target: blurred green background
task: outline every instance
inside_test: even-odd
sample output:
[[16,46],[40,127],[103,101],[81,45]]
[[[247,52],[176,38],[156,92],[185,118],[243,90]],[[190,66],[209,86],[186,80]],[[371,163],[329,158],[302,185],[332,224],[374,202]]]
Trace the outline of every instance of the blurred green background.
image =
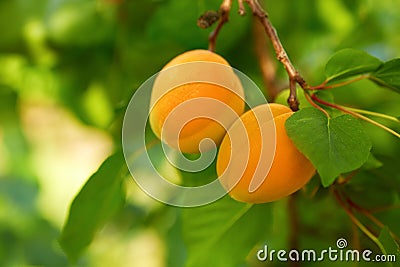
[[[124,108],[137,87],[157,71],[171,58],[187,50],[198,48],[207,48],[210,29],[203,30],[196,27],[196,20],[205,10],[217,10],[221,1],[214,0],[0,0],[0,266],[71,266],[57,242],[71,202],[87,179],[99,166],[103,160],[121,145],[121,124]],[[309,83],[315,85],[323,81],[324,64],[334,52],[341,48],[350,47],[364,50],[383,60],[400,57],[400,14],[397,0],[323,0],[281,1],[263,1],[291,59]],[[126,180],[127,203],[99,233],[76,265],[81,266],[117,266],[176,267],[183,266],[187,255],[181,232],[180,210],[164,206],[143,194],[130,178]],[[255,31],[251,14],[244,17],[237,15],[237,2],[234,3],[230,21],[223,29],[217,43],[217,52],[225,57],[233,66],[248,75],[264,90],[254,39],[254,32],[260,37],[260,32]],[[318,247],[330,245],[351,227],[343,212],[337,216],[332,213],[338,207],[322,194],[317,204],[308,198],[302,200],[299,205],[304,219],[304,233],[300,240]],[[368,82],[362,82],[334,90],[336,102],[396,116],[400,115],[399,95]],[[374,152],[389,158],[394,166],[399,164],[400,141],[378,128],[365,125],[374,143]],[[274,233],[268,242],[280,247],[288,235],[284,203],[277,202],[274,207],[276,214],[273,225]],[[273,62],[277,69],[276,80],[284,86],[287,78],[279,63]],[[386,173],[394,179],[400,179],[394,167]],[[399,222],[399,212],[389,217],[388,222]],[[311,204],[315,212],[307,212]],[[320,229],[322,217],[326,225]]]

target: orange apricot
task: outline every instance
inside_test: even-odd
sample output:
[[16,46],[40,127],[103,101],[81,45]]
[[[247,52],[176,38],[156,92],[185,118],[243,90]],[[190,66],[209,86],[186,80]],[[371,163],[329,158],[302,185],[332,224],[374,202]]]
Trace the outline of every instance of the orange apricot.
[[[199,153],[201,141],[209,137],[218,147],[227,129],[244,111],[244,92],[240,81],[227,61],[218,54],[205,50],[192,50],[179,55],[166,64],[154,81],[151,98],[151,107],[149,119],[151,127],[156,136],[171,147],[186,153]],[[204,151],[214,146],[209,143],[200,149]]]
[[285,128],[285,122],[293,113],[288,107],[273,103],[258,106],[244,113],[229,129],[220,146],[216,167],[220,182],[232,198],[242,202],[253,203],[262,203],[274,201],[289,195],[300,189],[311,179],[315,172],[315,168],[311,163],[295,146],[287,135]]

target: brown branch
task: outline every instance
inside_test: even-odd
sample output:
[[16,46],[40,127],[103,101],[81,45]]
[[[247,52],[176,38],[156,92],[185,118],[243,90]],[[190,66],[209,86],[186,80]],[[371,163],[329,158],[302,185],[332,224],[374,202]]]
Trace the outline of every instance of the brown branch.
[[[277,58],[283,65],[289,77],[290,94],[287,101],[290,107],[293,111],[297,111],[299,108],[299,103],[297,98],[296,85],[299,84],[304,89],[308,89],[309,87],[305,81],[293,65],[290,60],[279,38],[277,33],[270,20],[267,14],[257,0],[238,0],[239,10],[239,14],[242,15],[246,14],[243,2],[246,2],[250,7],[254,16],[256,16],[260,21],[265,30],[265,31],[271,42],[275,51]],[[220,16],[219,23],[209,37],[209,51],[215,51],[216,41],[220,31],[225,23],[229,21],[229,14],[232,4],[232,0],[223,0],[219,10]]]
[[345,177],[341,176],[339,176],[338,185],[343,185],[347,183],[356,175],[357,175],[360,169],[355,169],[357,170],[352,171],[350,174]]
[[396,204],[394,205],[379,207],[367,210],[370,211],[368,212],[375,213],[385,212],[395,209],[400,209],[400,205]]
[[331,187],[332,189],[333,194],[337,202],[343,209],[347,214],[351,221],[367,236],[383,251],[382,249],[382,245],[376,236],[372,232],[368,227],[361,223],[359,219],[357,218],[353,212],[352,208],[347,206],[340,193],[338,189],[334,187]]
[[[298,211],[296,203],[296,194],[293,194],[288,197],[288,212],[290,223],[289,244],[289,246],[291,250],[297,250],[298,252],[299,246],[299,242],[298,238],[299,230],[299,223],[300,225]],[[298,267],[300,266],[300,262],[294,261],[289,265],[292,267]]]
[[295,68],[291,62],[278,36],[276,31],[271,22],[267,14],[263,9],[257,0],[245,0],[252,10],[254,16],[258,17],[258,18],[265,29],[267,35],[271,41],[277,56],[277,58],[283,65],[289,77],[290,91],[290,95],[288,99],[288,103],[292,110],[297,111],[299,104],[297,99],[296,88],[296,84],[299,84],[303,89],[308,88],[308,85]]
[[358,228],[353,222],[352,225],[352,240],[353,248],[358,250],[361,251],[360,235],[359,234]]
[[219,11],[220,13],[220,19],[218,24],[215,29],[211,33],[209,36],[209,45],[208,50],[215,52],[216,42],[216,40],[218,36],[220,31],[225,23],[229,21],[229,13],[231,9],[232,1],[233,0],[224,0],[220,7]]
[[264,85],[270,101],[274,100],[280,91],[280,89],[277,83],[276,70],[275,60],[270,56],[269,49],[269,44],[263,33],[265,32],[261,24],[257,23],[253,23],[253,30],[255,51],[257,58],[261,71]]
[[[366,209],[362,207],[357,204],[352,200],[349,197],[345,196],[345,199],[348,204],[357,211],[362,214],[366,217],[376,225],[380,228],[383,229],[385,226],[385,224],[383,223],[376,217],[370,212]],[[389,231],[390,235],[398,242],[400,241],[400,237],[390,230]]]
[[244,16],[246,13],[245,6],[244,8],[243,0],[238,0],[239,9],[238,13],[240,14],[238,15]]

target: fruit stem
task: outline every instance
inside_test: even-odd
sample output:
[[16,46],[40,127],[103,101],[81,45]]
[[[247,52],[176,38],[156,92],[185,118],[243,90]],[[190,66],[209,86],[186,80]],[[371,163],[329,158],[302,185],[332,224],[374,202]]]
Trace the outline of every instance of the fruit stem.
[[311,97],[312,99],[321,104],[337,109],[343,112],[351,115],[355,117],[363,120],[381,128],[382,129],[390,133],[399,138],[400,138],[400,134],[390,128],[383,125],[375,121],[356,112],[354,112],[349,109],[342,106],[336,105],[325,101],[319,98],[314,94]]
[[329,113],[314,102],[307,91],[303,90],[305,91],[303,91],[306,99],[311,105],[319,110],[325,114],[327,118],[331,118],[330,117]]
[[371,77],[368,75],[361,75],[355,78],[339,83],[330,85],[326,85],[329,81],[327,80],[322,83],[322,84],[316,86],[312,86],[304,89],[307,90],[324,90],[336,88],[341,87],[355,82]]

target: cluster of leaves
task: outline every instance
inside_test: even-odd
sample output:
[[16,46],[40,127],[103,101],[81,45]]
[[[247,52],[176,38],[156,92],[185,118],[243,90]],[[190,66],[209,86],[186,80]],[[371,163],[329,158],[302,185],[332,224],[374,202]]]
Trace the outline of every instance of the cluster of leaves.
[[[389,177],[395,166],[385,161],[384,167],[371,153],[372,143],[361,122],[349,114],[343,114],[333,109],[329,110],[328,116],[314,106],[306,106],[289,118],[286,124],[288,134],[301,151],[310,159],[317,168],[321,183],[325,187],[331,186],[338,178],[358,170],[358,174],[340,190],[341,194],[352,197],[348,200],[359,209],[366,212],[371,208],[390,207],[398,202],[400,183],[399,177]],[[282,208],[283,203],[256,205],[238,203],[227,196],[222,199],[205,207],[184,209],[181,214],[183,237],[187,245],[187,259],[186,266],[235,266],[244,261],[249,253],[267,239],[271,237],[276,207]],[[95,212],[90,203],[95,198],[101,198],[104,206],[114,205],[115,195],[113,191],[104,190],[104,179],[110,175],[108,171],[111,166],[120,166],[121,164],[114,161],[122,156],[118,155],[108,159],[97,173],[93,175],[71,206],[70,217],[65,227],[61,241],[62,246],[72,258],[77,258],[80,252],[90,241],[94,232],[110,214],[99,211],[101,218],[93,217],[83,223],[89,228],[82,232],[82,221],[74,218],[83,213],[81,208],[88,212]],[[400,67],[387,68],[399,60],[394,60],[384,63],[362,51],[347,49],[336,53],[326,64],[326,84],[339,83],[358,76],[367,77],[374,81],[381,79],[380,85],[384,84],[388,87],[398,89],[395,84],[396,80],[388,77],[400,74]],[[390,253],[399,256],[398,246],[392,233],[398,231],[397,226],[392,224],[389,228],[396,228],[392,231],[380,224],[381,231],[378,237],[373,240],[385,254]],[[178,171],[186,184],[197,185],[200,177],[206,176],[208,180],[216,179],[216,175],[212,165],[207,170],[194,175]],[[318,198],[328,201],[329,209],[335,210],[334,201],[326,199],[321,188]],[[373,197],[377,188],[384,191],[389,197],[384,199]],[[316,177],[308,186],[311,191],[320,186]],[[333,102],[333,96],[329,93],[316,92],[320,96]],[[162,162],[166,160],[160,152],[152,155],[158,155],[154,162]],[[77,232],[86,233],[84,238],[74,239]],[[278,213],[278,219],[288,219]],[[120,180],[116,179],[113,183],[120,184]],[[363,199],[367,196],[372,199]],[[274,234],[285,234],[282,232]]]
[[[307,108],[298,112],[288,120],[286,127],[288,134],[302,153],[306,155],[316,167],[321,178],[322,185],[326,187],[332,184],[339,175],[360,168],[368,159],[372,144],[361,124],[357,119],[348,114],[343,114],[333,117],[327,117],[324,113],[317,109],[313,108]],[[344,49],[333,55],[326,65],[325,73],[327,78],[323,84],[329,88],[333,84],[345,81],[352,82],[348,80],[356,76],[355,80],[359,81],[359,78],[367,78],[381,85],[394,90],[400,93],[400,59],[396,59],[384,62],[362,51],[351,49]]]
[[[287,133],[302,153],[306,155],[317,169],[322,185],[326,187],[333,185],[333,192],[339,203],[349,215],[351,220],[368,236],[374,241],[383,253],[390,251],[396,255],[400,253],[397,235],[370,213],[371,203],[365,199],[360,202],[360,193],[362,192],[362,198],[370,197],[377,193],[375,188],[380,188],[390,196],[384,200],[373,198],[373,207],[381,205],[389,207],[397,204],[400,193],[399,180],[383,171],[382,164],[371,154],[372,143],[362,124],[357,119],[358,115],[362,119],[366,117],[350,111],[346,114],[331,109],[336,107],[346,113],[346,109],[331,102],[318,101],[326,106],[306,107],[302,109],[289,118],[286,124]],[[327,78],[322,85],[309,88],[316,90],[335,88],[364,79],[369,79],[380,86],[388,88],[400,94],[400,59],[395,59],[384,62],[362,51],[351,49],[344,49],[333,55],[326,65],[325,72]],[[374,235],[354,216],[353,211],[359,212],[366,216],[376,224],[383,229],[378,238]],[[353,192],[361,183],[365,191]],[[324,107],[331,108],[329,113],[323,110]],[[390,117],[399,124],[400,119]],[[399,137],[397,133],[389,129],[389,131]],[[387,116],[377,113],[372,113],[378,116]],[[333,97],[330,93],[328,97],[332,101]],[[372,122],[367,117],[366,122]],[[385,163],[386,169],[390,163]],[[307,99],[312,102],[313,97]],[[382,129],[388,129],[384,125]]]

